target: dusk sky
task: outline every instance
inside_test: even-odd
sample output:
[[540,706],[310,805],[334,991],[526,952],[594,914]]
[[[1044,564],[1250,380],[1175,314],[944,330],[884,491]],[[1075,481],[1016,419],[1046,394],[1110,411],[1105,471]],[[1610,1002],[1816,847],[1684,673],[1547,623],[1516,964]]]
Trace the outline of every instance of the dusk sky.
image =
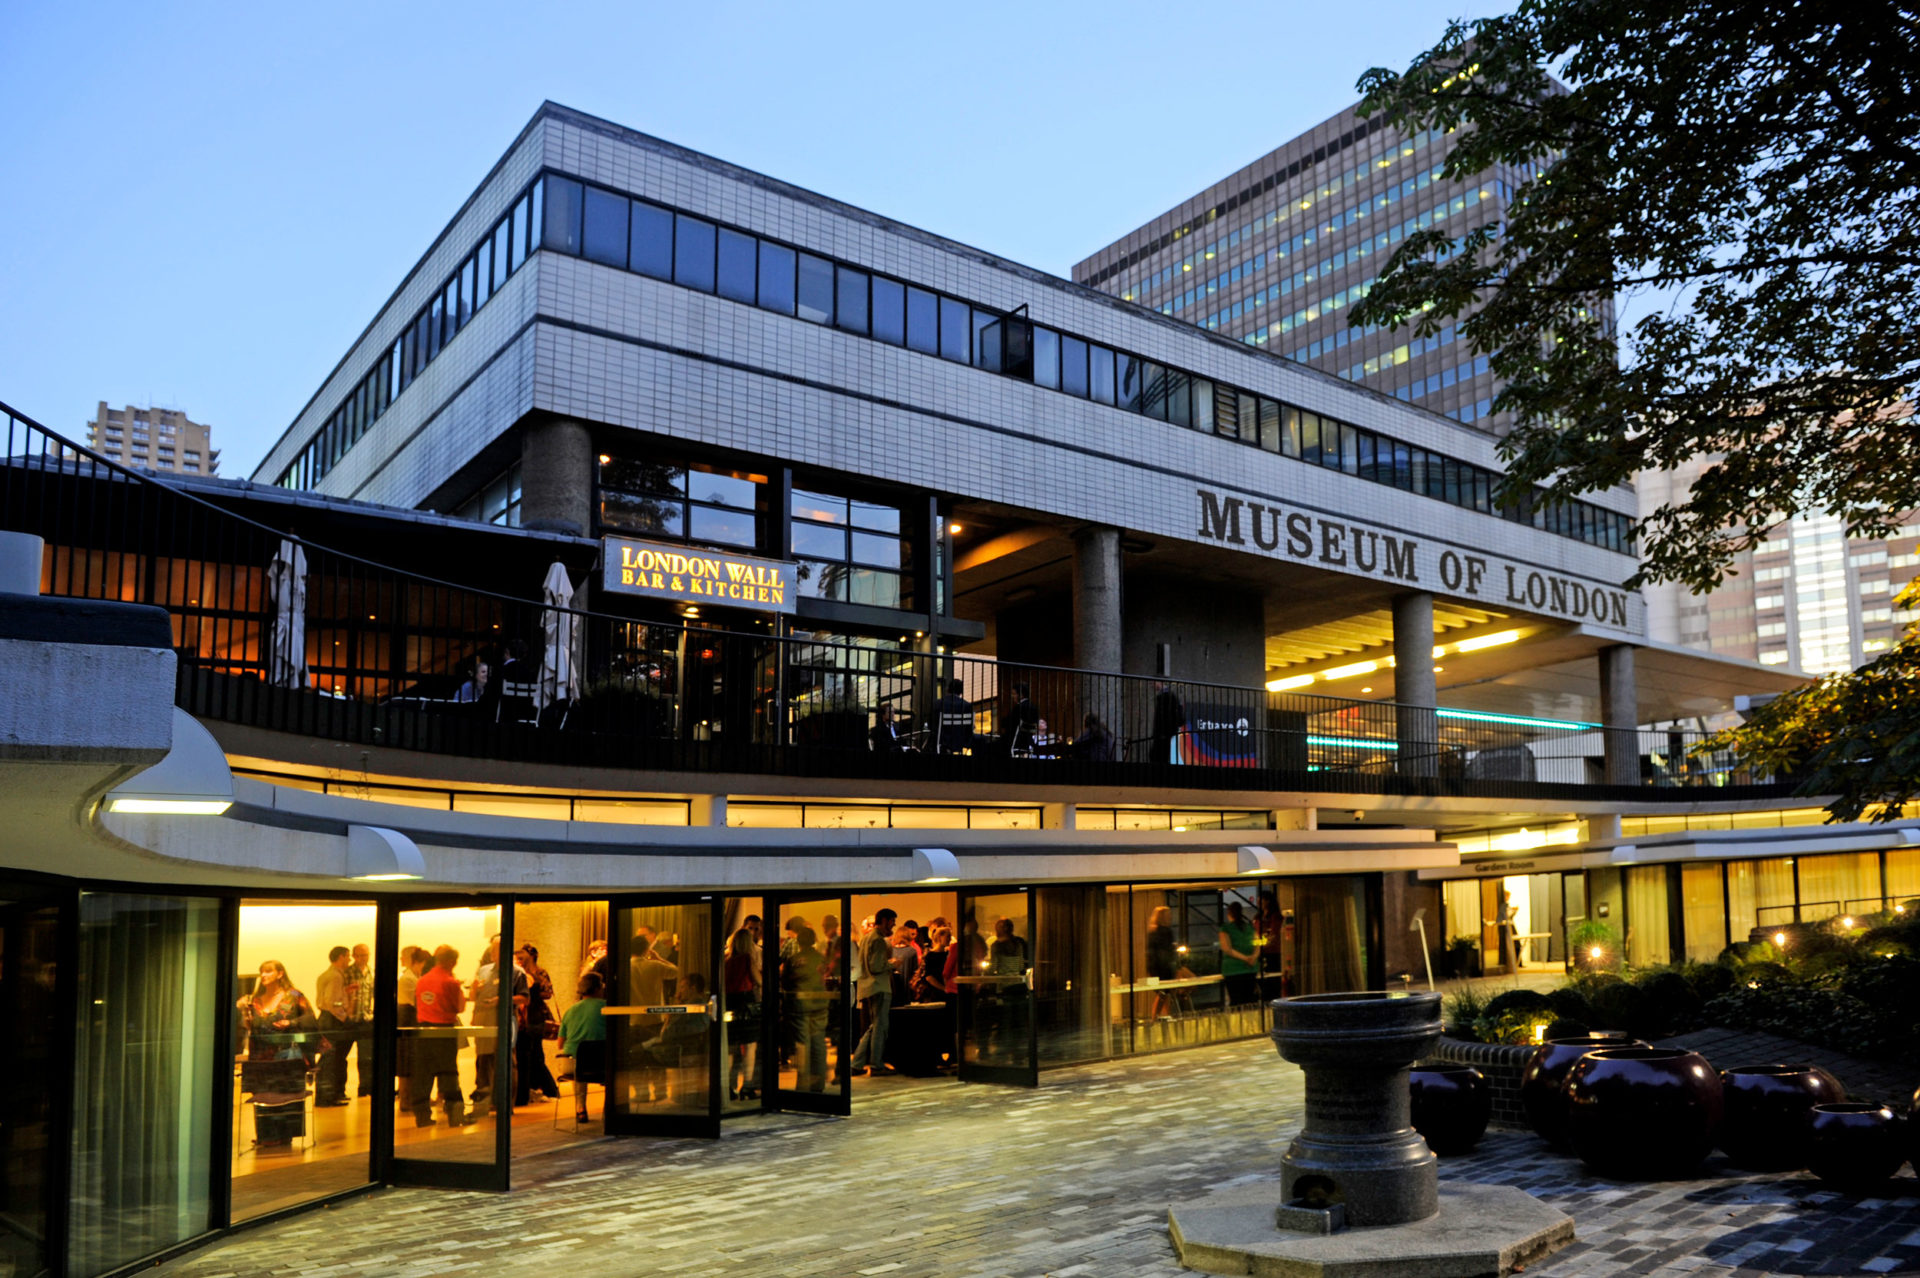
[[1080,258],[1353,102],[1357,77],[1373,64],[1400,66],[1439,36],[1449,15],[1485,16],[1501,6],[1381,0],[1362,6],[1281,3],[872,5],[256,6],[12,3],[0,11],[1,169],[12,179],[0,224],[13,251],[0,318],[0,401],[78,439],[97,401],[173,406],[214,427],[224,476],[246,476],[545,98],[553,100],[1062,276]]

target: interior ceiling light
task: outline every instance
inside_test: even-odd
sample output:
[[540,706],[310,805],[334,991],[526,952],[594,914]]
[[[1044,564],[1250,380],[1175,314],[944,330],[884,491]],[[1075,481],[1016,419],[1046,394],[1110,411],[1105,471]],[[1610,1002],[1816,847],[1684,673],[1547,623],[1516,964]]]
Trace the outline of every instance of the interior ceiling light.
[[1462,653],[1471,652],[1513,643],[1524,637],[1520,629],[1510,629],[1458,641],[1454,646],[1455,650]]
[[1309,674],[1303,674],[1268,681],[1265,686],[1268,691],[1288,691],[1309,686],[1314,682],[1316,676]]
[[1320,676],[1323,681],[1332,681],[1372,673],[1380,668],[1380,663],[1376,661],[1363,661],[1326,670]]
[[948,525],[947,530],[950,535],[959,535],[963,530],[963,526],[957,522],[953,522]]

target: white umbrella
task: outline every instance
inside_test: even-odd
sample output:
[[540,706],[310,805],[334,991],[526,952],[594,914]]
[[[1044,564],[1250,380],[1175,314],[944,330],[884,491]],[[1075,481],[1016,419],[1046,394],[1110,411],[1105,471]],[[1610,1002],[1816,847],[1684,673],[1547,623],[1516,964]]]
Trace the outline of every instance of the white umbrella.
[[307,563],[303,548],[289,539],[283,539],[267,570],[268,595],[273,614],[271,645],[268,657],[268,680],[273,687],[300,688],[306,685],[305,640],[305,623]]
[[582,637],[576,616],[569,610],[573,603],[573,585],[563,564],[557,561],[550,567],[543,584],[543,601],[545,605],[542,620],[544,644],[538,687],[538,705],[543,708],[561,698],[574,699],[578,694],[579,641]]

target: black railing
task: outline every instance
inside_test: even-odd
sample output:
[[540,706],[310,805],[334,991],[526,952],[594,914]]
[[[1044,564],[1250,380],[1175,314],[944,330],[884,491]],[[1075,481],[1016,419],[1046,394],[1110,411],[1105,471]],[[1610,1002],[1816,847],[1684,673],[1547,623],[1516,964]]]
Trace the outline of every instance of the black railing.
[[[487,554],[441,554],[448,577],[405,571],[280,530],[210,499],[206,491],[128,470],[0,405],[6,415],[0,527],[44,538],[43,593],[163,605],[172,616],[180,706],[202,718],[359,744],[503,759],[649,769],[966,781],[1530,796],[1597,784],[1600,731],[1519,717],[1028,665],[889,644],[728,632],[690,622],[658,623],[575,608],[570,593],[550,601],[530,570],[519,594],[500,590]],[[1658,732],[1658,761],[1643,754],[1643,779],[1653,784],[1748,784],[1743,774],[1691,764],[1686,742]],[[897,737],[878,730],[889,707]]]

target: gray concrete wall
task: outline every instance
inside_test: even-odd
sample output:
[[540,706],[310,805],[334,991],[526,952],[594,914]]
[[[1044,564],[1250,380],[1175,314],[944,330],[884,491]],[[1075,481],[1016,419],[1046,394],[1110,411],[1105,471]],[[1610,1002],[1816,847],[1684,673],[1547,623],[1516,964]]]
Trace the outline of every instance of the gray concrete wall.
[[1126,576],[1122,669],[1129,674],[1152,675],[1156,673],[1159,644],[1172,645],[1172,676],[1178,680],[1256,687],[1265,681],[1264,601],[1256,594],[1229,591],[1183,579],[1170,579],[1138,572]]

